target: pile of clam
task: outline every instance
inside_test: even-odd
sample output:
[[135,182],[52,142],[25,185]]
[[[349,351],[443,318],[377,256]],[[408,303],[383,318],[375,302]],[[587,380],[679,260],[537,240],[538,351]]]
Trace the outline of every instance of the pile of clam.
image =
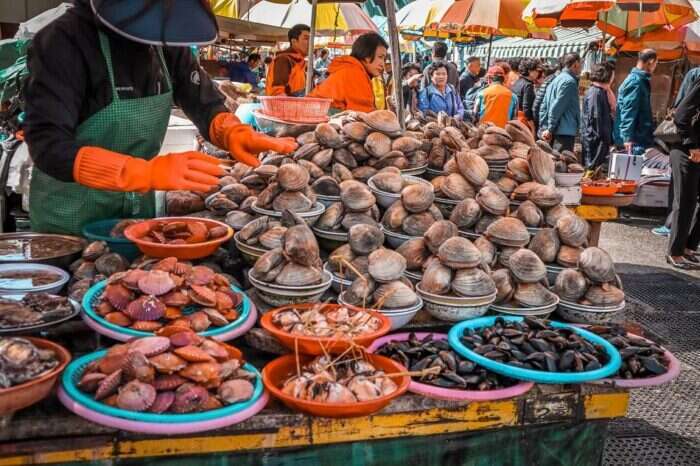
[[343,232],[349,231],[354,225],[365,224],[373,225],[377,226],[380,219],[380,212],[376,203],[376,199],[366,184],[360,181],[354,180],[345,180],[339,184],[340,192],[340,201],[331,203],[314,225],[314,228],[326,231]]
[[252,277],[262,282],[292,287],[319,284],[322,280],[322,275],[320,253],[317,241],[312,231],[302,220],[299,224],[288,227],[281,237],[281,246],[268,251],[259,258],[250,272]]
[[40,377],[44,374],[57,366],[60,362],[54,351],[50,349],[43,349],[38,347],[28,339],[17,337],[8,337],[6,338],[0,338],[0,389],[4,389],[30,381]]
[[544,151],[551,154],[555,162],[555,171],[558,173],[581,173],[585,171],[580,159],[574,152],[566,150],[560,153],[552,148],[546,141],[537,141],[537,145]]
[[328,265],[331,271],[338,277],[348,280],[354,280],[358,275],[364,275],[368,274],[369,260],[369,255],[373,252],[381,248],[384,242],[384,235],[381,229],[374,225],[368,224],[356,224],[351,227],[348,234],[348,242],[334,250],[329,254]]
[[243,369],[244,363],[238,350],[223,343],[199,336],[190,330],[174,326],[168,328],[167,336],[145,337],[111,347],[103,357],[89,364],[77,385],[81,391],[92,394],[95,400],[125,410],[141,412],[182,414],[212,410],[249,400],[253,396],[257,374]]
[[455,156],[448,165],[446,174],[436,177],[431,181],[433,185],[437,197],[460,201],[467,198],[475,198],[479,189],[486,184],[489,174],[489,167],[483,157],[474,150],[469,149],[457,152]]
[[496,303],[516,308],[540,307],[554,305],[558,301],[557,296],[548,289],[547,272],[545,265],[536,254],[527,249],[518,249],[509,256],[507,267],[496,270],[491,274],[497,290]]
[[254,205],[259,208],[281,212],[285,210],[302,213],[312,210],[316,203],[316,195],[309,185],[310,177],[308,170],[301,165],[293,162],[283,163],[279,168],[275,170],[275,174],[270,178],[269,183],[258,195]]
[[422,236],[435,221],[443,220],[443,215],[438,207],[434,204],[435,196],[432,187],[425,183],[415,183],[402,188],[400,199],[396,201],[387,209],[382,218],[382,224],[389,232],[400,233],[410,236],[417,237]]
[[579,258],[588,242],[590,227],[587,221],[583,219],[564,206],[560,204],[546,211],[545,218],[545,223],[548,227],[540,230],[533,236],[527,247],[539,256],[546,265],[556,263],[564,267],[576,267],[579,262]]
[[412,283],[403,276],[406,269],[406,261],[402,255],[394,251],[384,248],[379,248],[370,253],[367,258],[367,273],[356,278],[351,285],[342,295],[344,302],[353,305],[376,309],[400,309],[409,308],[419,303],[419,297],[414,291]]
[[127,259],[117,253],[111,252],[106,242],[102,241],[96,241],[87,245],[83,251],[81,258],[72,263],[69,268],[72,275],[68,290],[69,297],[81,303],[83,297],[90,287],[99,282],[116,273],[126,270],[130,265]]
[[578,257],[577,268],[567,268],[560,272],[555,281],[554,291],[564,301],[597,307],[608,307],[620,305],[625,299],[624,293],[619,287],[619,279],[615,272],[613,260],[608,253],[598,247],[590,247],[583,250]]
[[239,230],[237,236],[237,240],[250,246],[270,250],[282,247],[282,240],[287,230],[283,216],[281,222],[266,216],[262,216],[252,220]]

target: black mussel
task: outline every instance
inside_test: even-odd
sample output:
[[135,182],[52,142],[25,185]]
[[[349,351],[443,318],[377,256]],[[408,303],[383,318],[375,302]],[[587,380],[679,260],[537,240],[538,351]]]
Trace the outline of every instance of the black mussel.
[[599,369],[602,367],[599,361],[596,359],[597,360],[592,360],[588,362],[585,366],[585,371],[590,371],[594,370]]
[[457,367],[457,373],[461,375],[464,375],[472,373],[476,368],[477,367],[476,363],[473,362],[468,360],[460,360]]
[[476,346],[473,350],[475,353],[484,355],[485,354],[495,350],[496,346],[491,344],[488,344],[484,345]]
[[664,374],[668,369],[655,358],[651,357],[639,357],[639,359],[644,368],[652,374],[657,375]]
[[454,354],[450,351],[440,351],[438,354],[439,358],[444,362],[449,370],[453,372],[457,370],[458,363],[456,358]]
[[560,371],[568,371],[572,369],[574,364],[574,354],[575,354],[573,350],[566,350],[562,355],[559,362],[559,367]]
[[546,341],[542,339],[536,338],[530,340],[530,344],[539,351],[550,351],[552,350],[552,346]]

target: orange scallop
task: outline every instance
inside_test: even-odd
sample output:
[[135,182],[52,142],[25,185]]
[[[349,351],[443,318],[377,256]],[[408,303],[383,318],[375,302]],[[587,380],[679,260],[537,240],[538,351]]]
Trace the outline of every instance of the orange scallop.
[[173,352],[180,357],[187,361],[192,362],[207,362],[215,360],[210,354],[203,350],[198,347],[191,345],[182,347],[176,348]]
[[131,325],[132,323],[131,319],[125,314],[119,311],[114,311],[116,312],[111,312],[104,316],[107,321],[116,325],[127,327]]
[[183,316],[181,309],[177,307],[167,306],[165,312],[164,317],[169,320],[173,320],[178,319]]
[[159,329],[164,325],[156,321],[135,321],[131,326],[132,329],[149,332],[154,332]]

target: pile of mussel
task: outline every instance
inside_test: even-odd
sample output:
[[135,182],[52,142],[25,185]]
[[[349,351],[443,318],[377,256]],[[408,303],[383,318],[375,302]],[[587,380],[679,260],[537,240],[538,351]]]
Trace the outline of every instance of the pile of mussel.
[[589,326],[588,330],[600,336],[613,345],[619,352],[622,359],[622,364],[616,376],[625,379],[631,379],[655,377],[668,372],[669,361],[664,357],[665,351],[659,345],[649,340],[630,335],[619,324],[611,326]]
[[423,371],[427,369],[440,368],[434,371],[425,371],[425,375],[412,377],[414,381],[443,388],[484,391],[504,388],[517,384],[515,380],[493,373],[471,361],[464,358],[451,349],[447,340],[434,339],[433,335],[429,334],[420,339],[412,332],[406,341],[392,341],[385,344],[378,349],[375,353],[393,359],[412,371]]
[[582,251],[577,262],[578,269],[568,268],[560,272],[555,280],[554,291],[562,300],[592,306],[606,307],[620,305],[625,299],[625,293],[618,287],[619,283],[618,278],[615,272],[613,260],[607,252],[597,247],[589,247]]
[[380,213],[378,206],[376,204],[376,198],[365,183],[355,180],[347,180],[340,183],[340,201],[331,203],[314,225],[314,227],[325,231],[346,232],[350,230],[352,226],[360,224],[379,225]]
[[468,328],[460,338],[461,343],[474,352],[489,359],[520,368],[551,372],[581,372],[599,369],[608,362],[608,357],[603,348],[589,341],[570,329],[553,327],[545,320],[526,317],[523,321],[515,322],[496,317],[495,324],[475,330]]

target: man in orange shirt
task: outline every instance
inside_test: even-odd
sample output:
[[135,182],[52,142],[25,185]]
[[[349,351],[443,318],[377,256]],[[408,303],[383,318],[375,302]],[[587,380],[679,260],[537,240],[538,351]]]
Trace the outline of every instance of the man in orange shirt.
[[337,57],[331,63],[328,69],[329,77],[317,86],[309,95],[313,97],[329,98],[333,101],[331,105],[332,109],[339,111],[350,110],[369,112],[376,109],[375,97],[371,79],[382,76],[388,49],[388,43],[377,33],[367,33],[358,37],[353,44],[350,55]]
[[309,26],[298,24],[289,29],[288,38],[290,43],[290,47],[277,53],[272,63],[268,68],[266,79],[266,95],[271,96],[278,96],[282,95],[293,96],[302,96],[305,90],[306,74],[306,62],[305,58],[308,52],[310,30]]
[[518,103],[517,98],[510,89],[505,86],[504,82],[506,75],[502,67],[498,66],[493,66],[488,69],[487,76],[489,86],[481,91],[477,97],[475,104],[475,113],[478,117],[480,123],[492,123],[504,129],[507,121],[515,119],[517,115]]

